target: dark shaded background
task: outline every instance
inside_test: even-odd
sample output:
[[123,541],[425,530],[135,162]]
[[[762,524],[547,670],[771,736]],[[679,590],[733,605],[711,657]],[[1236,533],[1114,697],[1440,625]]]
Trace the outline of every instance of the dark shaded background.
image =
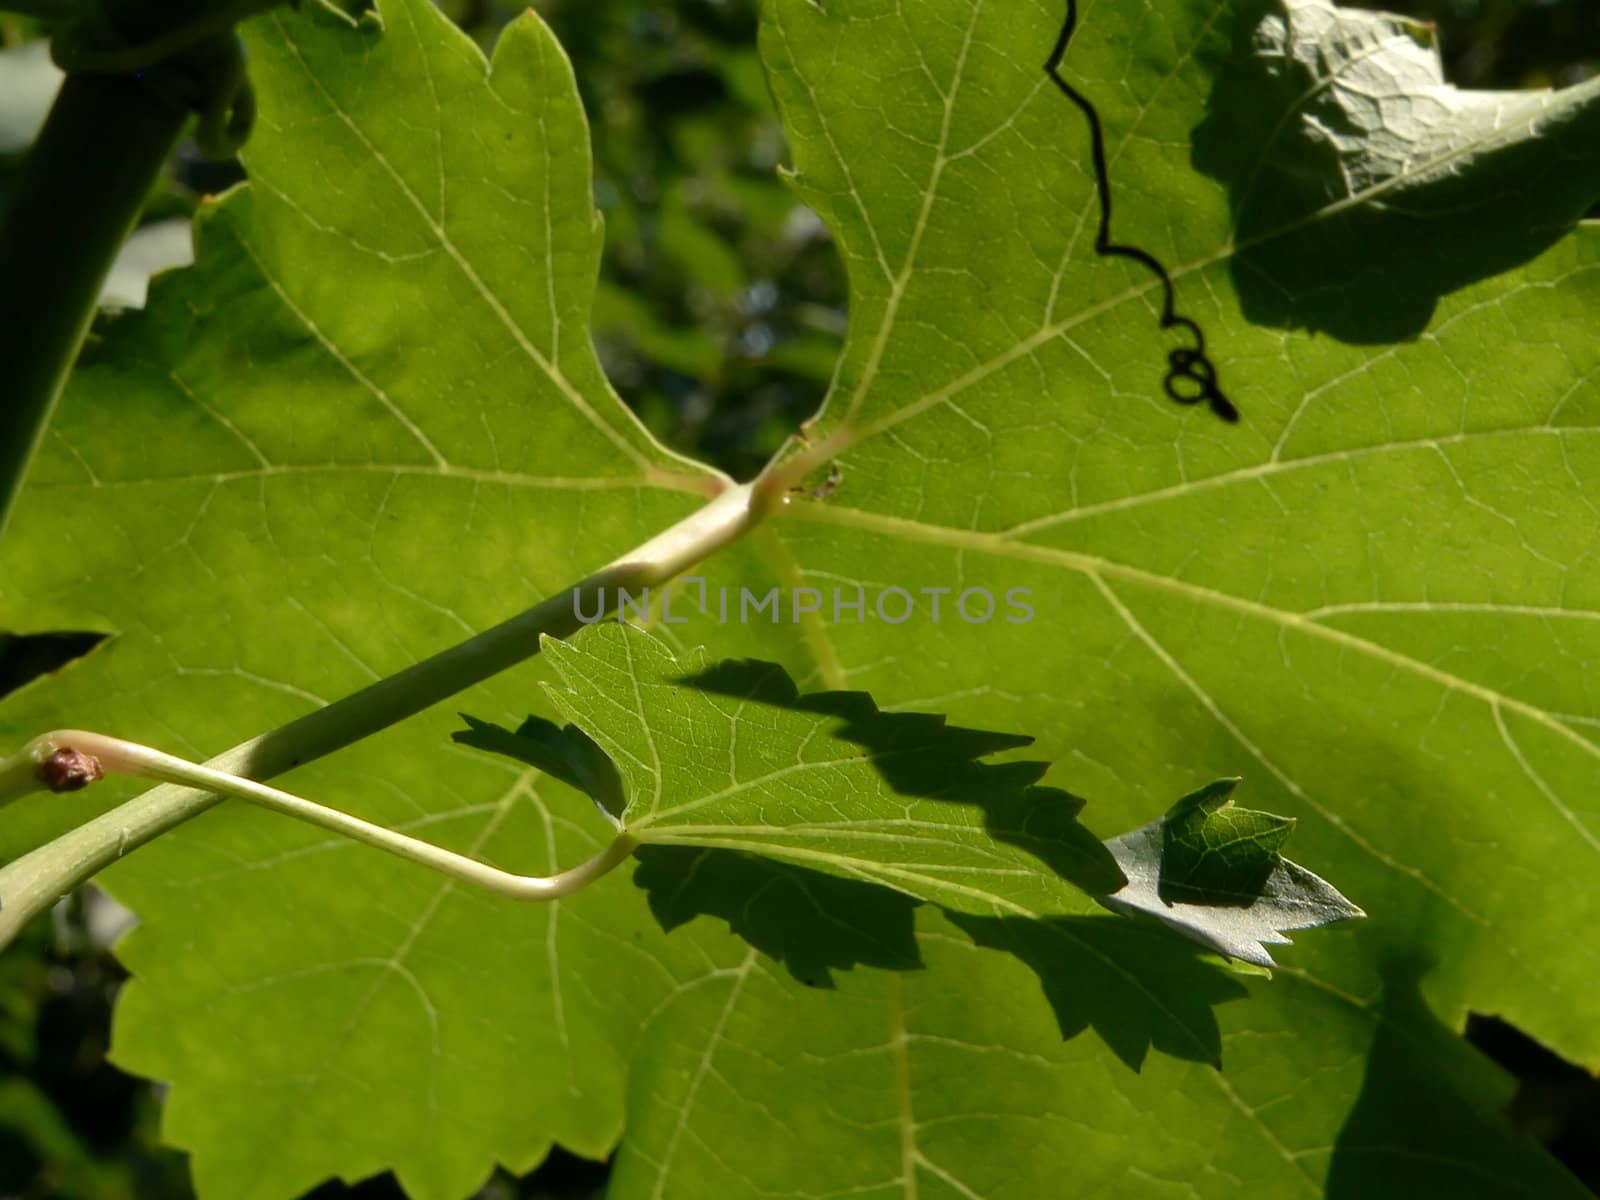
[[[609,224],[603,274],[596,305],[596,338],[612,381],[659,438],[746,478],[822,399],[844,328],[845,280],[827,232],[775,176],[787,153],[755,54],[755,0],[546,0],[535,5],[554,26],[573,61],[595,134],[597,200]],[[0,1200],[181,1200],[191,1194],[183,1157],[157,1143],[159,1089],[105,1064],[111,1005],[123,975],[107,949],[121,915],[91,889],[66,902],[0,958]],[[1571,85],[1600,70],[1600,0],[1399,0],[1360,6],[1406,12],[1438,23],[1449,77],[1464,87],[1538,87]],[[1493,1017],[1473,1017],[1466,1035],[1524,1080],[1507,1119],[1547,1144],[1600,1191],[1600,1090],[1588,1074],[1557,1059]],[[530,1178],[494,1177],[478,1200],[598,1195],[606,1168],[558,1154]],[[236,166],[202,164],[186,146],[150,204],[152,217],[188,211],[201,191],[217,191],[241,176]],[[0,636],[0,695],[84,650],[84,639]],[[521,5],[488,0],[444,0],[442,7],[486,46]],[[355,1187],[330,1184],[314,1192],[315,1200],[393,1200],[402,1193],[383,1176]],[[0,45],[12,45],[36,33],[26,21],[0,16]],[[18,160],[0,155],[0,206]]]

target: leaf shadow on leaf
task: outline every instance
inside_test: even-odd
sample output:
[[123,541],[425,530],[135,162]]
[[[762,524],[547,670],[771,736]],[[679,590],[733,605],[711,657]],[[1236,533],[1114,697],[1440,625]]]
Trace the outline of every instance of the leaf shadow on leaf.
[[[1318,45],[1317,63],[1336,61],[1350,75],[1348,92],[1314,76],[1311,65],[1263,45],[1284,25],[1284,2],[1239,4],[1233,13],[1232,50],[1220,63],[1205,117],[1192,133],[1192,164],[1228,187],[1234,227],[1230,272],[1247,319],[1265,326],[1318,331],[1357,345],[1412,340],[1426,329],[1441,296],[1526,263],[1568,234],[1600,194],[1600,158],[1587,150],[1600,136],[1600,96],[1542,124],[1539,133],[1477,152],[1467,147],[1494,136],[1497,103],[1522,94],[1430,91],[1421,56],[1434,53],[1423,27],[1380,14],[1341,10],[1336,36]],[[1413,84],[1406,94],[1372,96],[1369,76]]]
[[1176,1058],[1221,1066],[1221,1036],[1213,1008],[1247,994],[1242,982],[1195,946],[1154,925],[1125,918],[1064,917],[1033,921],[1013,918],[981,918],[952,913],[949,918],[980,945],[1013,954],[1037,974],[1066,1040],[1092,1027],[1114,1054],[1137,1072],[1151,1049]]
[[[881,712],[866,693],[828,692],[801,695],[787,673],[769,664],[728,659],[682,679],[683,684],[746,701],[835,716],[843,722],[832,734],[865,747],[890,786],[903,795],[980,805],[990,835],[1031,852],[1053,871],[1093,896],[1120,890],[1126,880],[1101,842],[1076,820],[1085,801],[1059,789],[1037,785],[1046,767],[1038,762],[981,762],[983,756],[1032,744],[1026,736],[949,726],[938,714]],[[1220,1065],[1221,1037],[1213,1006],[1246,995],[1241,982],[1192,944],[1157,926],[1115,917],[982,917],[945,910],[950,919],[982,946],[1016,956],[1037,974],[1066,1040],[1092,1028],[1119,1059],[1137,1071],[1151,1049],[1181,1059]],[[848,881],[751,859],[750,871],[784,870],[792,878],[813,877],[812,898]],[[883,889],[902,908],[908,936],[915,901]],[[842,922],[860,919],[860,911],[844,903],[837,911]],[[727,909],[727,897],[707,896]],[[935,744],[938,753],[917,751]]]
[[[1369,1010],[1377,1020],[1359,1093],[1332,1147],[1324,1193],[1328,1200],[1362,1200],[1375,1195],[1574,1196],[1587,1194],[1580,1184],[1507,1124],[1502,1111],[1512,1091],[1507,1075],[1434,1015],[1419,988],[1428,966],[1404,952],[1380,965],[1381,991]],[[1292,977],[1279,982],[1293,987]]]
[[801,695],[790,676],[776,665],[753,660],[724,660],[679,680],[683,685],[747,702],[836,717],[841,723],[830,734],[863,747],[886,783],[900,795],[980,807],[988,835],[1033,854],[1051,871],[1091,896],[1117,892],[1127,882],[1106,847],[1076,819],[1086,802],[1063,790],[1038,784],[1048,767],[1044,763],[1023,761],[984,762],[986,756],[1032,744],[1032,737],[949,725],[941,714],[880,711],[868,694],[859,692],[823,692]]
[[452,734],[452,742],[521,761],[589,796],[612,823],[620,822],[625,805],[623,785],[614,762],[590,736],[570,723],[562,727],[543,717],[530,714],[514,732],[462,712],[467,728]]
[[771,959],[783,963],[795,980],[809,987],[833,988],[833,972],[861,965],[894,970],[919,969],[923,965],[913,932],[914,899],[882,886],[839,878],[784,862],[729,850],[649,845],[637,850],[634,883],[646,891],[650,910],[667,933],[704,914],[725,920],[732,932]]
[[[1015,956],[1037,974],[1065,1040],[1092,1028],[1123,1063],[1138,1071],[1151,1050],[1185,1060],[1220,1065],[1221,1041],[1213,1006],[1245,995],[1241,982],[1187,943],[1158,927],[1116,917],[986,918],[944,911],[979,946]],[[923,964],[914,933],[914,913],[920,902],[885,887],[852,881],[743,852],[679,847],[643,847],[633,881],[647,891],[651,911],[668,933],[701,915],[717,918],[756,950],[781,963],[803,986],[833,988],[833,972],[863,966],[892,970],[922,969]]]
[[[1024,850],[1038,862],[1039,877],[1053,873],[1089,896],[1110,896],[1127,883],[1109,850],[1077,820],[1083,800],[1037,782],[1046,766],[1026,761],[983,762],[990,755],[1031,744],[1023,735],[950,726],[938,714],[883,712],[863,693],[831,692],[803,695],[782,667],[754,660],[731,660],[703,666],[703,659],[670,682],[750,706],[766,706],[823,718],[828,738],[855,745],[892,791],[912,805],[930,801],[961,805],[981,814],[986,835]],[[1158,926],[1111,916],[1067,915],[1058,909],[1031,910],[996,896],[980,915],[939,905],[980,946],[1017,957],[1036,973],[1066,1039],[1092,1028],[1130,1069],[1138,1070],[1151,1050],[1188,1060],[1216,1064],[1222,1047],[1212,1006],[1245,994],[1237,979],[1187,941]],[[861,966],[898,971],[922,968],[913,915],[922,901],[885,884],[812,869],[781,857],[713,847],[646,843],[637,849],[634,877],[661,927],[668,933],[703,915],[715,918],[806,987],[832,988],[836,973]],[[594,795],[598,745],[580,730],[533,716],[515,733],[472,719],[455,740],[527,761]]]

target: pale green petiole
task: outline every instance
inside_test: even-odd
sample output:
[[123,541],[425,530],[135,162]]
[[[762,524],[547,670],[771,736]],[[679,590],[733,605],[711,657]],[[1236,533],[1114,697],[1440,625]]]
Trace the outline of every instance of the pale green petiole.
[[[17,754],[0,762],[0,805],[37,790],[75,790],[101,773],[142,777],[242,799],[364,843],[501,896],[521,900],[554,900],[574,893],[627,859],[639,843],[630,835],[621,831],[600,853],[576,867],[549,877],[518,875],[275,788],[178,758],[146,746],[88,731],[57,730],[34,739]],[[55,787],[50,778],[50,764],[62,762],[63,756],[89,761],[92,777],[65,787]]]
[[37,741],[10,758],[0,759],[0,807],[8,804],[34,791],[40,790],[45,787],[39,773],[43,761],[35,757],[35,752],[38,748]]
[[[227,778],[269,778],[336,751],[411,716],[539,652],[540,636],[566,636],[583,625],[575,614],[609,593],[614,608],[616,589],[660,585],[735,540],[787,500],[786,483],[767,476],[746,485],[725,484],[707,504],[602,569],[514,617],[342,699],[242,743],[208,761]],[[27,923],[69,891],[136,848],[220,802],[212,787],[165,783],[0,866],[0,949],[9,944]],[[38,787],[29,768],[21,768],[24,793]],[[0,771],[18,772],[17,760],[5,760]],[[0,806],[8,794],[0,781]]]

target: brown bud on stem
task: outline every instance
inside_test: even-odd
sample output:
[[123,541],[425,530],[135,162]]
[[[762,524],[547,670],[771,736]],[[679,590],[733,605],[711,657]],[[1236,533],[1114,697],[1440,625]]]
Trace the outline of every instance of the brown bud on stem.
[[38,776],[53,793],[77,792],[103,777],[103,771],[98,758],[67,747],[57,750],[38,767]]

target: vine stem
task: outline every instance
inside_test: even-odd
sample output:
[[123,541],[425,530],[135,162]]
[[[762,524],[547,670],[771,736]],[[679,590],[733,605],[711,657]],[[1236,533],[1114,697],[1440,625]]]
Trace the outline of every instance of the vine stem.
[[121,76],[69,75],[25,163],[17,192],[0,230],[0,361],[6,364],[5,400],[0,405],[0,535],[88,329],[103,282],[183,126],[187,111],[157,94],[147,81]]
[[[660,585],[742,535],[768,513],[775,499],[770,487],[760,482],[729,486],[712,501],[611,564],[521,614],[364,689],[207,760],[205,768],[242,780],[265,780],[351,744],[415,714],[539,652],[541,636],[564,637],[582,626],[576,612],[610,608],[605,596],[617,589]],[[165,783],[0,867],[0,949],[11,943],[25,925],[61,897],[128,852],[219,803],[223,797],[211,788]],[[20,770],[13,761],[9,780],[16,787]],[[29,775],[23,790],[34,790],[38,784]]]
[[0,764],[0,781],[15,780],[24,770],[33,772],[36,788],[47,786],[50,764],[65,758],[80,762],[85,755],[93,762],[94,779],[102,773],[131,775],[209,791],[215,795],[235,797],[378,848],[461,881],[510,899],[548,901],[572,894],[624,861],[639,843],[624,830],[600,853],[577,867],[548,877],[519,875],[264,784],[193,763],[140,744],[82,730],[57,730],[34,739],[12,759]]
[[[44,18],[53,23],[53,54],[69,73],[31,150],[0,230],[0,359],[6,368],[5,395],[0,405],[0,532],[1,536],[96,311],[100,291],[191,111],[200,116],[196,134],[206,152],[229,158],[247,134],[255,111],[242,49],[231,31],[235,22],[282,0],[233,0],[207,5],[172,5],[170,0],[101,0],[93,5],[62,0],[0,0],[4,6]],[[136,30],[145,40],[129,46],[123,30]]]

